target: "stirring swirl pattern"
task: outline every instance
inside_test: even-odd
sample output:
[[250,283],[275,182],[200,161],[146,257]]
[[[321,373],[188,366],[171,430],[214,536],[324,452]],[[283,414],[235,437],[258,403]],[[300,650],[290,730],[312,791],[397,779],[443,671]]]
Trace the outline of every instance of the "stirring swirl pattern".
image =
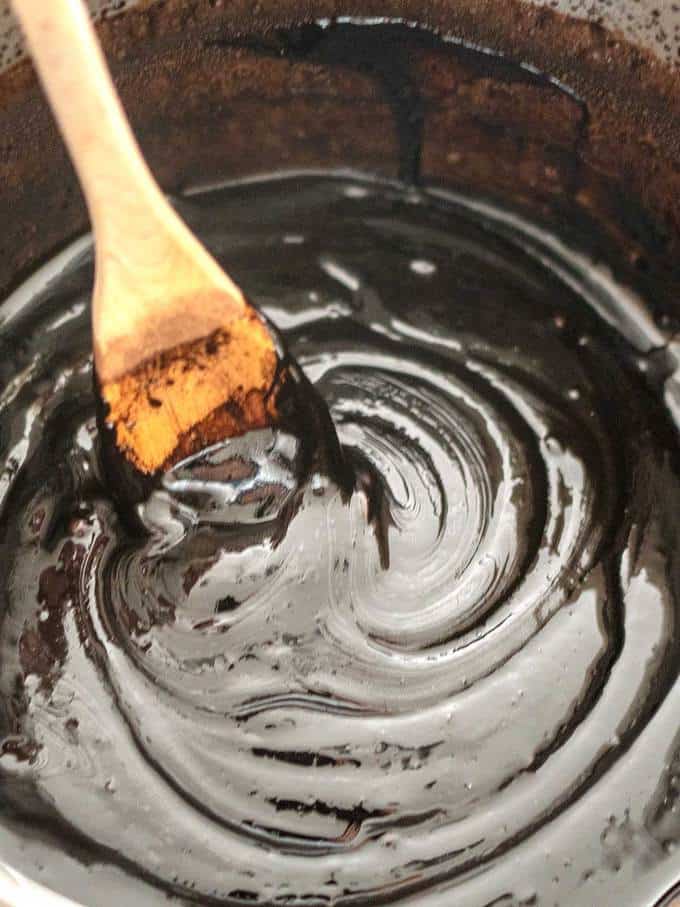
[[[42,815],[57,839],[67,827],[80,848],[138,880],[139,904],[161,904],[164,890],[190,903],[339,904],[370,903],[459,904],[589,904],[635,890],[636,903],[652,904],[677,874],[678,683],[677,438],[660,393],[671,379],[667,353],[637,350],[547,267],[455,202],[345,177],[299,176],[209,191],[181,201],[186,217],[273,321],[331,413],[353,486],[303,463],[329,439],[270,432],[210,450],[170,473],[139,512],[149,534],[138,539],[127,533],[107,492],[97,453],[84,296],[91,264],[84,250],[6,332],[30,320],[42,330],[14,352],[2,401],[4,593],[0,682],[5,728],[0,767],[9,835],[25,815]],[[241,202],[245,192],[262,216],[250,221]]]

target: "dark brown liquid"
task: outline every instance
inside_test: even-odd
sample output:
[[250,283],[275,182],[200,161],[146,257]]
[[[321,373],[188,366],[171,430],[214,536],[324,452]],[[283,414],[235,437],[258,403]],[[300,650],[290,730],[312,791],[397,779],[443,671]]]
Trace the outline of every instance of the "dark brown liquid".
[[185,216],[273,323],[329,408],[343,457],[317,455],[334,444],[317,429],[304,437],[266,432],[219,447],[174,471],[138,512],[149,536],[135,539],[120,523],[100,465],[92,386],[87,296],[92,277],[89,250],[69,253],[46,290],[20,292],[2,329],[2,561],[0,818],[4,860],[88,904],[163,905],[169,892],[182,903],[509,905],[653,905],[680,875],[679,600],[680,503],[673,349],[639,303],[595,267],[529,226],[484,205],[349,177],[300,175],[204,192],[179,203]]

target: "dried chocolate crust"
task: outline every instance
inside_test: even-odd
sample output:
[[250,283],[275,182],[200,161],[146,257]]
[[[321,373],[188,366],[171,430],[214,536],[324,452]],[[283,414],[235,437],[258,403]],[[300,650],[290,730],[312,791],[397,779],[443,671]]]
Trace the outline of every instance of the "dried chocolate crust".
[[[475,60],[448,56],[427,43],[409,53],[412,79],[422,100],[424,124],[419,179],[458,190],[480,192],[558,227],[582,216],[588,232],[586,247],[616,264],[620,276],[654,300],[658,317],[680,316],[680,72],[602,27],[512,0],[496,4],[481,0],[359,0],[296,2],[289,0],[202,0],[167,0],[105,21],[98,26],[127,109],[154,170],[170,192],[194,183],[283,168],[350,166],[391,178],[400,174],[398,130],[382,88],[368,72],[287,54],[289,36],[299,23],[339,16],[379,16],[422,23],[423,27],[531,64],[560,82],[568,91],[545,80],[508,80],[491,61],[485,73]],[[87,226],[86,212],[73,173],[28,63],[21,63],[0,78],[0,293],[6,292],[40,259]]]

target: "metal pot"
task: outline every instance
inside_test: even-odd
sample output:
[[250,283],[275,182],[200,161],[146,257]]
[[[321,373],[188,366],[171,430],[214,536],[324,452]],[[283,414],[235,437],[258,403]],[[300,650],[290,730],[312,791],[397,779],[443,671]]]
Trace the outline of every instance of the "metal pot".
[[[472,192],[513,207],[546,226],[589,222],[588,251],[617,262],[617,278],[648,295],[654,285],[654,314],[676,321],[680,315],[680,117],[680,8],[669,0],[623,0],[615,4],[567,0],[484,2],[477,0],[259,0],[164,0],[91,0],[125,105],[153,169],[168,190],[276,169],[345,167]],[[86,212],[70,164],[24,53],[20,35],[4,1],[0,4],[0,297],[62,243],[86,229]],[[409,79],[393,85],[388,70],[367,72],[377,50],[368,42],[349,68],[309,57],[315,34],[314,21],[338,16],[392,18],[424,26],[423,36],[407,49],[393,46],[387,56],[409,53]],[[525,63],[526,81],[508,82],[490,56],[488,71],[451,67],[439,55],[428,29]],[[66,907],[73,903],[18,875],[7,865],[0,868],[0,906]],[[420,122],[420,140],[415,148],[400,141],[399,117],[415,112]],[[83,872],[82,903],[99,905],[96,875]],[[11,865],[14,842],[0,842],[0,855]],[[570,235],[576,248],[584,242],[580,235]]]

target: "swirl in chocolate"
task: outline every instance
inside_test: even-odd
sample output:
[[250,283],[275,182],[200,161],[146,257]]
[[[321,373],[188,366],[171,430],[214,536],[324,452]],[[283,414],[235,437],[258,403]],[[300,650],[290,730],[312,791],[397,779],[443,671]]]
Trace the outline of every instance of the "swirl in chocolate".
[[87,293],[92,270],[87,240],[64,253],[41,292],[19,294],[2,330],[1,501],[2,560],[0,822],[11,864],[89,904],[162,905],[169,893],[181,903],[294,905],[347,904],[651,906],[678,876],[680,744],[679,615],[680,490],[674,408],[674,350],[635,300],[602,271],[512,216],[469,201],[345,176],[301,174],[205,191],[178,202],[191,224],[276,326],[332,417],[302,435],[268,430],[211,448],[174,469],[137,511],[146,534],[132,535],[120,518],[102,471],[92,386]]

